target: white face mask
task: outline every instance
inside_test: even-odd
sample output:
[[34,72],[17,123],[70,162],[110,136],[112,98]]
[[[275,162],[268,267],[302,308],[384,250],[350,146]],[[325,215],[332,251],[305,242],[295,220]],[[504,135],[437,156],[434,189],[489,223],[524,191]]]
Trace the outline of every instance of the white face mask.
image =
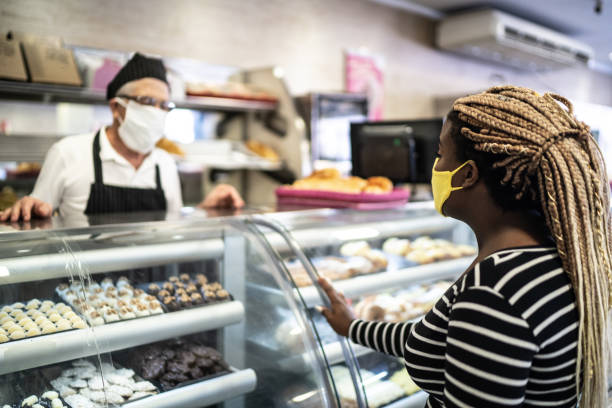
[[158,141],[162,138],[165,126],[167,112],[152,106],[143,105],[133,101],[126,102],[119,98],[115,100],[126,109],[125,117],[118,128],[119,135],[124,144],[130,149],[139,153],[144,154],[150,153],[153,149]]

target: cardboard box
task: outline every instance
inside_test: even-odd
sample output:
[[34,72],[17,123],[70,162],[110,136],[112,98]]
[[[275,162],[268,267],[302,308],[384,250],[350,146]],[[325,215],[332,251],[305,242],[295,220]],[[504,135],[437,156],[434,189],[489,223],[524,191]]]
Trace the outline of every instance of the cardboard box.
[[30,76],[31,82],[59,84],[66,85],[83,85],[71,50],[53,45],[46,42],[25,42],[22,44]]
[[24,81],[28,79],[19,42],[0,39],[0,78],[5,79]]

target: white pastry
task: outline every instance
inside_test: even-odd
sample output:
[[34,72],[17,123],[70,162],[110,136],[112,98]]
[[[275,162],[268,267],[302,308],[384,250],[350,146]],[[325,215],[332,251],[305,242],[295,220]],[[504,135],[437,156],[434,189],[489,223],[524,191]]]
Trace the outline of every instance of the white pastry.
[[5,334],[4,333],[0,334],[0,344],[3,343],[7,342],[9,341],[9,337]]
[[63,331],[72,329],[72,325],[71,322],[65,319],[60,319],[56,324],[56,326],[59,331]]
[[106,401],[106,399],[104,391],[98,390],[88,390],[88,393],[84,394],[82,394],[94,402],[104,404]]
[[31,395],[23,400],[21,404],[22,407],[31,406],[36,403],[38,402],[38,397],[35,395]]
[[351,242],[345,244],[341,246],[340,250],[340,254],[344,256],[363,256],[368,253],[371,249],[370,245],[365,241],[357,241]]
[[88,380],[93,378],[96,376],[96,372],[95,368],[81,367],[80,366],[77,370],[77,377],[81,379]]
[[123,307],[125,308],[120,309],[119,313],[119,317],[122,319],[131,319],[136,317],[136,315],[132,309],[128,307]]
[[92,326],[96,326],[103,325],[104,323],[104,319],[96,312],[92,312],[88,317],[88,319]]
[[46,300],[41,303],[41,307],[45,306],[49,306],[52,307],[56,304],[54,302],[49,300]]
[[89,399],[82,395],[77,394],[73,394],[65,398],[66,402],[73,408],[94,408],[96,407],[93,402],[89,400]]
[[87,387],[87,382],[81,379],[76,379],[70,383],[70,387],[75,388],[83,388]]
[[50,381],[50,382],[54,389],[58,390],[58,392],[60,388],[68,386],[68,385],[72,380],[72,379],[65,377],[62,376]]
[[44,398],[51,400],[59,398],[59,394],[55,391],[48,391],[44,393],[43,393],[41,397]]
[[20,302],[16,302],[11,305],[11,307],[14,309],[22,309],[26,306],[22,303]]
[[1,311],[5,313],[10,314],[12,312],[13,308],[10,306],[6,306],[2,307]]
[[158,389],[151,382],[147,381],[139,381],[141,382],[136,382],[133,386],[134,391],[141,392],[151,391],[155,391]]
[[103,390],[104,386],[104,382],[101,376],[94,376],[94,377],[88,380],[88,387],[92,390],[96,391]]
[[105,376],[105,379],[111,384],[131,388],[131,383],[129,379],[123,376],[116,374],[112,373],[114,374],[109,374]]
[[55,323],[62,319],[61,315],[59,313],[55,312],[48,314],[48,318],[50,321]]
[[133,390],[131,388],[123,386],[117,385],[111,385],[107,388],[108,392],[115,393],[116,393],[125,398],[129,397],[133,394]]
[[49,334],[57,332],[57,328],[51,323],[47,324],[45,324],[45,325],[41,327],[41,333],[44,334]]
[[27,338],[28,337],[33,337],[41,335],[41,330],[37,328],[39,327],[35,327],[25,332]]
[[108,402],[108,403],[115,404],[121,404],[124,402],[124,398],[120,395],[114,392],[110,391],[105,391],[106,398]]
[[120,318],[116,311],[112,310],[108,310],[105,314],[104,312],[104,320],[108,323],[118,321],[120,320]]
[[60,396],[66,400],[67,400],[67,397],[77,394],[76,390],[67,386],[68,385],[63,385],[57,388],[57,389],[60,394]]
[[9,335],[10,339],[15,340],[22,339],[26,337],[25,332],[22,331],[24,330],[17,330],[19,331],[15,331]]
[[41,405],[37,403],[36,403],[30,407],[35,408],[46,408]]
[[13,318],[9,316],[5,316],[0,318],[0,324],[3,325],[8,322],[14,322]]
[[73,328],[78,329],[84,329],[88,327],[85,321],[79,318],[78,319],[72,320],[71,323]]
[[51,402],[51,408],[65,408],[65,407],[62,402],[59,398],[55,399],[52,399]]
[[41,301],[37,299],[33,299],[29,301],[26,306],[26,309],[36,309],[40,306],[41,302]]
[[[120,376],[128,378],[128,379],[134,376],[135,374],[135,372],[133,370],[125,368],[123,368],[115,370],[114,374],[116,374]],[[147,390],[143,390],[141,391],[145,391]]]
[[129,400],[133,400],[149,396],[154,395],[156,394],[153,392],[147,392],[137,391],[139,392],[135,392],[130,398],[129,396]]

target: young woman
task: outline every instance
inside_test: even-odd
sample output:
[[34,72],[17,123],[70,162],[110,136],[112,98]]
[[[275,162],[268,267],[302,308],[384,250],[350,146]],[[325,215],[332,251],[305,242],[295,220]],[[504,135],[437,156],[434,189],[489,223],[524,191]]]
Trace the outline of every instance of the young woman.
[[540,95],[530,89],[503,86],[456,100],[441,131],[438,155],[432,174],[432,184],[436,208],[445,215],[464,221],[471,227],[477,238],[480,252],[471,267],[460,277],[422,320],[416,323],[383,323],[354,319],[343,297],[325,280],[319,281],[332,300],[332,308],[321,310],[334,330],[358,343],[405,359],[407,370],[415,382],[430,395],[426,407],[576,407],[607,407],[607,319],[610,302],[612,243],[609,196],[610,192],[602,155],[587,126],[574,117],[571,102],[555,94]]

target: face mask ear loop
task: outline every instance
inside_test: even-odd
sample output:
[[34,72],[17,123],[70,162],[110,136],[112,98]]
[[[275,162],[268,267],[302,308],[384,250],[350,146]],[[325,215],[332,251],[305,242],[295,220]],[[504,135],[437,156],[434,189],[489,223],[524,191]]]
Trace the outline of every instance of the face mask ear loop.
[[[465,162],[460,166],[451,172],[451,183],[452,181],[452,176],[453,176],[460,170],[469,163],[471,162],[475,162],[472,160],[468,160]],[[456,187],[452,187],[451,185],[451,193],[452,191],[456,191],[462,189],[464,188],[462,186]]]

